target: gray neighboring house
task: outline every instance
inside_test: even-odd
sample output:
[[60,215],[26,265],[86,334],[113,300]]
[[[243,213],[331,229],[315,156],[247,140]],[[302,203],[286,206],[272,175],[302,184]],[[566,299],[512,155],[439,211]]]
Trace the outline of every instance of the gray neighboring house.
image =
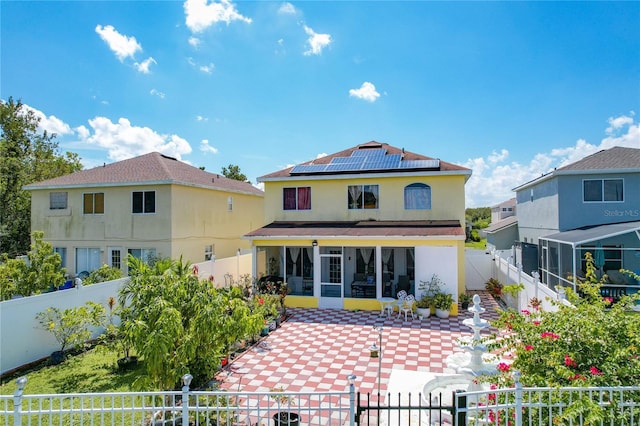
[[516,213],[516,199],[515,197],[491,207],[491,224],[486,228],[482,230],[483,236],[487,238],[487,251],[511,249],[518,240],[518,229]]
[[520,243],[537,247],[537,265],[523,265],[525,272],[535,266],[539,268],[542,282],[550,286],[559,285],[575,285],[575,276],[584,276],[585,270],[584,255],[589,251],[594,258],[599,274],[607,273],[610,282],[632,291],[637,281],[619,273],[620,268],[640,273],[640,148],[613,147],[593,154],[573,163],[556,169],[534,180],[514,188],[516,192],[519,239]]
[[511,249],[518,240],[518,218],[515,216],[511,216],[491,224],[483,230],[487,239],[486,245],[487,251],[500,250],[506,250]]

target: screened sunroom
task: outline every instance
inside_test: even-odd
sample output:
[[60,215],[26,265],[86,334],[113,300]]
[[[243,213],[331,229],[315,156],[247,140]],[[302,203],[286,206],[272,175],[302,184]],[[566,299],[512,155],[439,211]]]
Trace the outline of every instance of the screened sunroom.
[[605,284],[614,289],[618,289],[618,294],[627,294],[634,293],[639,289],[640,282],[624,270],[640,276],[640,221],[622,223],[597,226],[586,229],[579,229],[557,233],[539,238],[540,272],[541,282],[552,288],[559,286],[570,286],[575,290],[579,278],[584,278],[586,274],[585,254],[590,251],[597,269],[596,273],[599,279],[606,275]]

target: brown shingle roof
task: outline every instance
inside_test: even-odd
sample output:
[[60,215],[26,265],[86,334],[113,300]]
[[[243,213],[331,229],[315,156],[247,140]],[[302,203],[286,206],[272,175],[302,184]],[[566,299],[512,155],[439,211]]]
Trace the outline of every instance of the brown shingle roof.
[[597,152],[571,164],[558,168],[557,171],[574,170],[590,170],[613,169],[631,169],[640,170],[640,149],[616,146],[615,147]]
[[[316,159],[301,163],[298,165],[323,164],[329,164],[334,157],[350,157],[353,152],[360,149],[375,148],[381,148],[386,150],[387,154],[404,154],[403,160],[434,160],[434,158],[411,152],[392,146],[388,144],[375,141],[370,141],[339,152]],[[458,171],[470,174],[471,170],[467,168],[440,160],[439,171],[444,172]],[[292,176],[290,173],[293,166],[288,168],[265,175],[258,178],[259,181]],[[366,171],[362,171],[361,173],[366,173]],[[392,170],[395,172],[398,170]]]
[[373,238],[384,237],[413,237],[417,238],[434,237],[440,238],[447,237],[465,237],[465,231],[457,220],[424,220],[422,221],[329,221],[315,222],[287,221],[275,222],[253,231],[245,235],[246,238],[300,238],[345,237],[349,238],[356,237],[369,237]]
[[226,178],[221,175],[207,172],[157,152],[153,152],[144,155],[113,163],[28,185],[24,189],[42,189],[56,187],[74,187],[115,186],[144,184],[173,184],[192,185],[227,191],[264,195],[262,191],[248,183]]

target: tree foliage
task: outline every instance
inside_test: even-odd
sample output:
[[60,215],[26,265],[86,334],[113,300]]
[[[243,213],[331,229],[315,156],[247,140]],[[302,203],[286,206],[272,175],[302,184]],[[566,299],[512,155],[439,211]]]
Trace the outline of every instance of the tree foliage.
[[228,167],[222,167],[222,175],[228,178],[244,182],[249,182],[247,176],[242,173],[239,166],[230,164]]
[[27,254],[27,260],[21,259],[9,259],[5,254],[0,263],[0,300],[6,300],[17,294],[24,296],[30,296],[51,288],[57,288],[65,282],[66,269],[61,266],[61,259],[59,254],[55,253],[51,244],[42,240],[45,234],[41,231],[34,231],[33,236],[33,243],[30,250]]
[[[474,228],[481,229],[486,227],[490,224],[491,220],[491,207],[481,207],[479,208],[467,208],[465,211],[466,222],[474,223]],[[475,225],[478,224],[478,226]]]
[[97,327],[103,324],[104,320],[105,310],[103,306],[94,302],[87,302],[85,305],[73,308],[62,310],[55,307],[51,307],[44,311],[37,314],[36,318],[38,321],[40,328],[52,333],[60,346],[60,351],[67,349],[78,348],[85,344],[91,337],[91,326]]
[[99,268],[91,272],[87,278],[83,282],[84,285],[89,285],[102,282],[110,281],[122,278],[122,272],[119,268],[111,267],[105,264]]
[[38,125],[40,120],[35,113],[19,101],[15,102],[11,97],[6,101],[0,101],[0,207],[0,252],[5,253],[12,257],[26,252],[29,246],[31,202],[30,193],[21,188],[26,185],[81,170],[82,166],[77,154],[67,152],[63,155],[59,153],[55,134],[50,134],[45,131],[41,134],[38,133]]
[[257,334],[263,325],[264,319],[261,309],[252,307],[239,287],[216,288],[207,280],[200,280],[189,264],[179,260],[161,259],[150,265],[129,255],[130,279],[119,294],[119,304],[130,309],[131,315],[123,325],[125,334],[132,337],[132,343],[136,353],[144,358],[147,375],[136,385],[161,389],[171,389],[177,385],[184,374],[189,373],[194,377],[194,386],[202,385],[212,378],[221,360],[231,345],[240,339]]
[[[600,290],[603,282],[597,279],[591,253],[586,253],[587,269],[586,278],[579,283],[577,293],[567,286],[566,292],[570,305],[555,301],[555,309],[550,311],[533,308],[519,313],[512,310],[501,311],[499,319],[492,324],[505,332],[493,345],[496,352],[513,358],[513,362],[498,364],[501,374],[486,378],[490,382],[501,387],[514,385],[510,372],[517,369],[521,374],[522,386],[580,387],[593,386],[634,386],[640,383],[640,333],[640,314],[630,311],[631,307],[640,300],[640,294],[624,296],[617,302],[601,295]],[[591,407],[593,400],[579,400],[571,403],[565,414]],[[606,423],[619,424],[620,419],[607,419]]]

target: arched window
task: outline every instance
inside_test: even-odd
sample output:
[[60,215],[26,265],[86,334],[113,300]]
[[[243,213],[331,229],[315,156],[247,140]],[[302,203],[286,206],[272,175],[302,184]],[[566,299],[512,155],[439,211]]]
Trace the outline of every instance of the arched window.
[[404,205],[406,210],[431,210],[431,190],[430,186],[422,183],[412,183],[414,184],[407,185],[404,190]]

